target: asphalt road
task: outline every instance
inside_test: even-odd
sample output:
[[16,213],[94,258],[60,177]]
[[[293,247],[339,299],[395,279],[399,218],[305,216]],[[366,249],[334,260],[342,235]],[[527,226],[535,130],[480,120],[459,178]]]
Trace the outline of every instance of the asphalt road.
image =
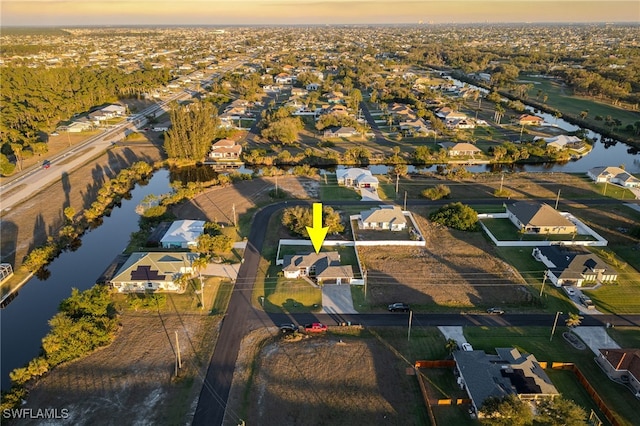
[[[311,204],[304,201],[278,203],[268,206],[255,214],[243,262],[240,268],[236,284],[229,303],[229,308],[223,320],[217,342],[209,365],[192,424],[196,426],[221,425],[224,419],[236,361],[238,356],[241,340],[249,330],[266,326],[293,322],[300,324],[319,322],[329,325],[356,324],[367,326],[408,326],[408,313],[338,314],[278,314],[268,313],[254,309],[251,301],[253,285],[257,274],[266,232],[271,215],[282,208],[289,206]],[[482,313],[478,314],[439,314],[418,313],[413,316],[412,327],[420,327],[444,325],[469,326],[549,326],[551,331],[556,314],[517,314],[491,315]],[[588,326],[605,326],[609,323],[618,326],[640,326],[640,315],[585,315],[581,325]],[[358,201],[324,202],[330,205],[363,204]],[[230,412],[227,416],[235,421],[241,421],[237,413]],[[580,203],[591,202],[603,203],[610,200],[581,200]],[[557,324],[563,324],[567,314],[561,314]],[[490,200],[501,204],[505,200]],[[424,204],[420,201],[410,204]],[[438,204],[429,201],[423,203]]]

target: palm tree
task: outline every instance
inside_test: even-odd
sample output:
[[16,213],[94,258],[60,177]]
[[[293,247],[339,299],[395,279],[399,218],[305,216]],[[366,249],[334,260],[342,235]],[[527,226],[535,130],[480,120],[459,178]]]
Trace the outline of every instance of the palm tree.
[[586,119],[587,116],[589,111],[588,110],[584,110],[580,112],[580,116],[582,119]]
[[572,328],[579,326],[581,324],[581,320],[585,317],[583,317],[576,313],[568,313],[569,316],[565,321],[567,327]]
[[495,109],[494,120],[499,126],[502,117],[503,117],[505,112],[505,108],[502,105],[498,104]]
[[458,348],[458,344],[456,340],[449,338],[451,339],[448,339],[445,345],[445,348],[449,353],[451,355],[453,351],[457,349]]

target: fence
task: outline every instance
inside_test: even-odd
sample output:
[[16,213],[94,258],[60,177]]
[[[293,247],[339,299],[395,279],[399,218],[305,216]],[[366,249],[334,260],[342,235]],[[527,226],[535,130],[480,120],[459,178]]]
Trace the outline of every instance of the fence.
[[621,422],[617,418],[613,412],[609,408],[597,392],[589,382],[579,368],[572,363],[553,362],[551,366],[552,369],[568,370],[573,372],[579,382],[584,388],[599,409],[600,409],[612,426],[620,426]]

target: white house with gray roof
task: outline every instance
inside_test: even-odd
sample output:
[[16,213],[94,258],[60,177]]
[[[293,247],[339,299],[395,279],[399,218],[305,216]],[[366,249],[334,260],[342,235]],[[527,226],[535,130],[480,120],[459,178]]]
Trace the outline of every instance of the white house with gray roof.
[[340,256],[338,252],[322,252],[320,253],[315,253],[291,255],[284,256],[283,268],[282,270],[285,278],[295,279],[303,277],[315,278],[318,284],[349,284],[354,277],[353,269],[351,265],[341,265]]
[[630,188],[635,187],[640,187],[640,180],[624,170],[623,168],[610,166],[611,167],[602,166],[590,169],[587,174],[593,181],[600,183],[606,182],[620,185],[621,186]]
[[356,188],[372,188],[377,189],[379,184],[378,179],[372,175],[372,174],[369,170],[357,168],[350,168],[346,169],[339,169],[336,171],[337,181],[339,185]]
[[398,206],[386,205],[381,205],[381,206],[364,211],[361,212],[358,223],[359,229],[369,229],[382,230],[401,231],[407,228],[407,221],[403,211]]

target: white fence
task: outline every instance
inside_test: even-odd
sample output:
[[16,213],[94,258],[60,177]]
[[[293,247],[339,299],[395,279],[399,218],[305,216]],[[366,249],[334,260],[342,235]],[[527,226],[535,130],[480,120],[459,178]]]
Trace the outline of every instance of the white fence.
[[600,247],[608,245],[608,241],[574,216],[567,212],[559,213],[577,226],[579,235],[591,235],[596,241],[575,241],[571,240],[537,241],[506,241],[498,240],[481,221],[483,219],[505,219],[508,217],[507,213],[498,213],[478,214],[478,219],[481,226],[486,233],[496,246],[501,247],[529,247],[557,245],[578,246],[598,246]]

